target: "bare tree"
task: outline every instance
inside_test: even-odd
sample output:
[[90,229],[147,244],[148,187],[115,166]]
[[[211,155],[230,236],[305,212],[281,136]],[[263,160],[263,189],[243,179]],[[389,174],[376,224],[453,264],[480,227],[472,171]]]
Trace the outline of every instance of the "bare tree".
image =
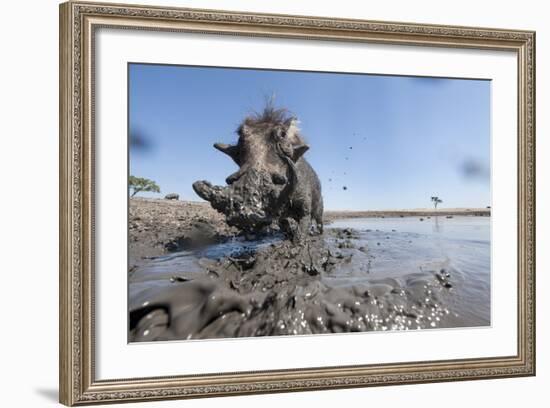
[[437,205],[443,202],[443,200],[436,196],[432,196],[431,199],[434,205],[434,209],[437,210]]

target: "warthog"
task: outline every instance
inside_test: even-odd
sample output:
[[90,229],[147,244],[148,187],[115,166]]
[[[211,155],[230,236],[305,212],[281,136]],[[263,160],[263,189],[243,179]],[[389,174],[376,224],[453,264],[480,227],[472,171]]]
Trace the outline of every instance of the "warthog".
[[246,232],[257,232],[268,226],[276,225],[292,240],[301,240],[311,232],[314,220],[317,232],[322,233],[323,204],[320,181],[315,172],[302,155],[310,148],[304,141],[297,126],[297,119],[284,109],[276,109],[269,103],[263,112],[249,116],[242,122],[237,131],[239,136],[237,144],[231,145],[216,143],[214,147],[232,158],[240,169],[226,178],[227,186],[214,186],[207,181],[197,181],[192,186],[198,195],[211,203],[212,207],[225,214],[227,223]]
[[175,193],[170,193],[164,196],[166,197],[163,197],[167,200],[179,200],[179,194]]

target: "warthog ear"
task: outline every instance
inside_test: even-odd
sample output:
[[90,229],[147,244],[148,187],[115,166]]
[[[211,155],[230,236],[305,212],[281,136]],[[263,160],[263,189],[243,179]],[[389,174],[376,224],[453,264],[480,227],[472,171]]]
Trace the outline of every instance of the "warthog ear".
[[303,156],[308,149],[309,151],[309,146],[305,144],[301,144],[303,145],[294,146],[293,149],[292,160],[295,162],[297,162],[299,158]]
[[299,122],[297,118],[293,117],[287,119],[284,124],[285,128],[285,132],[290,139],[293,139],[295,135],[299,132],[299,128],[298,126]]
[[214,143],[214,148],[228,155],[229,156],[234,160],[236,164],[240,165],[240,157],[239,150],[238,146],[234,145],[230,145],[221,143]]

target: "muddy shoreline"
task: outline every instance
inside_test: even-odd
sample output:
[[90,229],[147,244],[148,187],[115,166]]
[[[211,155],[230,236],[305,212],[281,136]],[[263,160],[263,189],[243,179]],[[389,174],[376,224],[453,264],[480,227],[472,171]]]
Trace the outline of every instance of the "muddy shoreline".
[[452,216],[491,216],[491,209],[485,208],[457,208],[455,209],[440,209],[436,210],[432,209],[395,210],[373,211],[326,211],[324,215],[325,222],[329,222],[340,219],[369,218],[412,217]]
[[206,272],[176,274],[134,295],[130,304],[130,341],[156,341],[192,339],[246,337],[396,330],[422,329],[444,325],[449,311],[441,304],[440,297],[445,296],[451,286],[449,282],[450,275],[445,270],[413,274],[405,280],[373,278],[368,284],[360,283],[343,286],[328,284],[331,275],[351,262],[352,257],[364,257],[364,265],[368,264],[367,249],[353,247],[354,233],[349,230],[335,230],[328,233],[329,239],[334,240],[336,251],[327,246],[322,237],[315,237],[297,246],[284,239],[253,252],[244,250],[216,260],[202,258],[201,263]]
[[[223,215],[211,208],[210,203],[188,201],[140,198],[131,198],[129,209],[129,266],[131,270],[144,259],[186,249],[203,244],[222,242],[238,234],[238,229],[227,226]],[[330,223],[340,219],[398,217],[464,216],[490,216],[492,210],[480,208],[465,209],[459,208],[434,210],[430,209],[375,211],[325,211],[324,218],[324,223]]]
[[128,236],[129,248],[129,267],[130,271],[145,260],[149,258],[197,246],[211,243],[222,242],[239,232],[235,229],[230,227],[225,223],[224,216],[213,209],[206,203],[160,199],[132,198],[129,201],[129,232]]
[[[416,254],[415,242],[423,243],[413,234],[377,231],[362,232],[349,228],[327,228],[323,236],[314,236],[296,246],[279,235],[249,238],[242,236],[226,225],[222,216],[210,208],[208,204],[166,200],[130,199],[130,268],[129,273],[130,295],[129,309],[130,321],[129,341],[145,341],[285,335],[386,330],[409,330],[472,325],[462,319],[448,306],[453,304],[456,289],[461,279],[460,273],[444,262],[433,262],[392,277],[371,273],[371,262],[384,261],[386,251],[405,251]],[[344,212],[328,214],[327,222],[352,216]],[[212,256],[204,249],[228,246],[221,255]],[[484,325],[486,321],[480,320],[473,325]]]

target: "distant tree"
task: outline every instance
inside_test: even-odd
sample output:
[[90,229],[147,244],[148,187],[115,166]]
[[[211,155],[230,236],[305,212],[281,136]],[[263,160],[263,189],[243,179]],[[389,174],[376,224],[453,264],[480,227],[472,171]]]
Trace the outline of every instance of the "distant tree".
[[437,211],[437,205],[443,202],[444,201],[440,199],[440,198],[436,196],[432,196],[431,199],[432,203],[433,201],[434,207]]
[[129,177],[129,187],[132,191],[131,197],[135,196],[138,192],[151,192],[160,193],[160,189],[158,185],[152,180],[145,178],[136,177],[131,175]]

